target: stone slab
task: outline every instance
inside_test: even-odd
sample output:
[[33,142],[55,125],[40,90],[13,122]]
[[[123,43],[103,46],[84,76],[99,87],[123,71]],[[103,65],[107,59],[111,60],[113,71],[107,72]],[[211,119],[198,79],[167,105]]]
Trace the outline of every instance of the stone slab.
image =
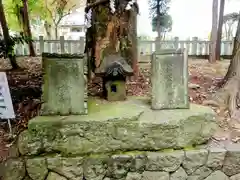
[[169,148],[181,148],[206,143],[215,131],[216,127],[215,114],[212,109],[203,106],[192,104],[189,109],[165,110],[155,111],[150,108],[149,99],[143,98],[130,98],[126,101],[120,102],[109,102],[97,99],[89,99],[88,103],[89,109],[89,114],[80,116],[40,116],[30,120],[28,130],[20,134],[18,142],[19,151],[22,155],[26,155],[43,153],[58,152],[62,154],[69,154],[73,155],[95,153],[103,153],[124,150],[144,150],[148,149],[155,150],[159,150]]
[[68,115],[72,114],[76,115],[87,114],[87,87],[86,64],[85,59],[83,55],[74,55],[62,54],[64,55],[56,54],[43,54],[43,78],[44,82],[43,87],[43,92],[42,99],[43,103],[41,109],[41,115]]
[[153,53],[152,58],[151,64],[151,68],[152,96],[152,103],[151,105],[153,109],[170,109],[185,108],[189,108],[188,89],[188,58],[187,51],[183,49],[177,50],[163,50],[160,52]]

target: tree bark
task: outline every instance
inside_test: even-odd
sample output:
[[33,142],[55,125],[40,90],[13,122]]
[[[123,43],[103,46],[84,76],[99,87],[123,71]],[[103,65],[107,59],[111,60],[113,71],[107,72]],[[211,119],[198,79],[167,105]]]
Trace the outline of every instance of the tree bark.
[[216,93],[215,99],[218,101],[218,99],[222,99],[223,104],[227,107],[231,116],[234,117],[238,116],[238,119],[240,114],[239,108],[240,96],[240,19],[239,17],[238,24],[236,35],[234,40],[233,57],[233,58],[230,63],[228,70],[224,79],[223,85],[221,89]]
[[[26,30],[27,38],[30,38],[32,41],[32,35],[31,31],[29,18],[28,13],[28,0],[22,0],[23,4],[23,10],[24,18],[23,22],[26,22],[22,25],[24,26]],[[34,56],[32,57],[36,56],[35,50],[34,49],[33,42],[31,41],[28,42],[29,48],[30,56]]]
[[137,56],[138,58],[137,49],[137,22],[137,5],[133,5],[131,10],[124,10],[128,2],[127,0],[123,0],[115,1],[116,12],[112,13],[109,7],[109,2],[104,0],[100,1],[92,0],[88,0],[86,10],[88,11],[90,6],[92,11],[91,20],[91,27],[88,28],[86,34],[86,44],[85,51],[88,56],[88,60],[89,74],[90,76],[90,71],[93,72],[99,67],[105,57],[112,54],[119,53],[126,59],[129,64],[133,68],[135,75],[138,71],[137,64]]
[[221,50],[221,44],[222,34],[223,20],[224,12],[225,4],[225,0],[221,0],[220,7],[219,17],[218,26],[217,36],[216,49],[216,60],[220,60]]
[[239,51],[240,47],[240,17],[239,20],[237,28],[236,35],[234,39],[234,45],[233,49],[232,54],[233,59],[232,59],[227,72],[224,78],[223,85],[228,81],[229,81],[230,78],[234,76],[236,72],[238,67],[236,66],[240,63],[238,63],[236,58],[233,57],[237,56],[237,52]]
[[10,60],[11,66],[12,64],[12,69],[18,69],[19,67],[16,61],[16,58],[12,51],[13,51],[13,48],[14,44],[11,39],[9,33],[8,25],[7,24],[5,15],[3,7],[2,0],[0,0],[0,23],[2,28],[4,39],[6,46],[7,52],[8,50],[7,55]]
[[210,53],[209,58],[209,62],[212,63],[216,62],[216,53],[215,48],[216,50],[217,33],[217,29],[218,23],[217,25],[218,19],[218,0],[213,0],[212,9],[212,23],[211,38]]

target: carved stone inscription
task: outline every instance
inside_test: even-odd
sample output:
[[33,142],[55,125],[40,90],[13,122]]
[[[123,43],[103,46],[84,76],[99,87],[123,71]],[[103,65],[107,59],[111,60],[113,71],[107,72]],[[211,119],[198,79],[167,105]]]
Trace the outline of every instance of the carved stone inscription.
[[68,115],[73,114],[78,115],[83,114],[87,114],[87,83],[86,70],[85,63],[83,58],[66,58],[43,57],[44,80],[43,91],[43,103],[41,111],[41,115]]
[[187,56],[184,51],[181,53],[174,53],[176,52],[170,53],[171,52],[165,53],[153,54],[152,59],[152,75],[151,79],[152,83],[152,109],[166,109],[185,108],[189,108],[188,93],[188,73],[187,60]]

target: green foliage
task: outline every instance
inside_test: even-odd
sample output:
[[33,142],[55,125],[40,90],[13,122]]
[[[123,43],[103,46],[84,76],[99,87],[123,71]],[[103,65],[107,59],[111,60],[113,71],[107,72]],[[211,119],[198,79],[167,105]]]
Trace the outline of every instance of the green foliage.
[[[55,23],[53,24],[59,23],[62,18],[72,10],[79,7],[82,3],[81,1],[71,0],[28,0],[28,11],[31,24],[32,23],[39,23],[39,19],[42,21],[46,21],[50,24]],[[4,8],[9,28],[10,29],[16,31],[22,31],[21,27],[22,23],[20,18],[20,8],[22,8],[23,7],[22,0],[4,0]]]
[[[18,31],[22,31],[21,24],[22,26],[21,17],[20,19],[21,8],[23,7],[22,0],[4,0],[4,8],[8,25],[11,30]],[[33,22],[40,17],[42,19],[46,19],[47,17],[47,13],[44,7],[44,1],[42,0],[28,0],[28,11],[31,23],[32,22]]]
[[152,19],[158,15],[164,15],[168,13],[170,0],[149,0],[150,14],[151,19]]
[[231,13],[224,15],[223,20],[223,22],[224,24],[230,21],[234,22],[233,23],[238,21],[239,17],[240,17],[240,13],[234,12],[232,13]]
[[[165,15],[161,15],[160,18],[160,24],[161,32],[170,32],[172,29],[172,17],[169,15],[167,14],[163,14]],[[152,20],[152,29],[153,31],[157,31],[157,17],[154,17]]]
[[172,27],[172,19],[170,15],[168,14],[169,8],[169,6],[170,0],[149,0],[150,10],[150,17],[152,21],[152,27],[153,31],[158,31],[157,27],[157,23],[158,19],[160,22],[159,22],[161,29],[158,29],[162,32],[167,32],[171,31]]
[[9,54],[13,56],[14,54],[14,46],[17,44],[21,44],[28,43],[32,41],[33,40],[29,38],[24,36],[11,36],[8,42],[8,47],[6,44],[4,40],[5,39],[0,39],[0,58],[3,57],[7,57]]

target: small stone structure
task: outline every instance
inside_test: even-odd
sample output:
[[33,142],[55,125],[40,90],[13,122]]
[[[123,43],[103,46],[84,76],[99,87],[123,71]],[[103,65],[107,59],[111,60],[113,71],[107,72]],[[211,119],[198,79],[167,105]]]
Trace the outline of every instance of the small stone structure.
[[[127,101],[112,102],[88,96],[88,106],[86,106],[86,83],[84,57],[76,56],[66,62],[70,55],[55,55],[52,60],[50,55],[43,55],[44,76],[43,97],[44,102],[42,112],[46,116],[38,116],[29,121],[28,128],[19,135],[16,147],[16,156],[8,159],[0,169],[3,173],[3,180],[217,180],[240,180],[240,152],[231,147],[227,149],[209,147],[206,145],[217,128],[214,111],[208,107],[188,103],[187,92],[187,80],[186,61],[187,55],[181,51],[171,52],[169,56],[165,54],[163,59],[153,59],[152,72],[153,96],[151,100],[146,97],[128,97]],[[107,100],[122,100],[126,98],[125,80],[126,76],[131,74],[132,70],[121,57],[117,55],[104,60],[101,68],[95,71],[104,76],[106,91]],[[119,81],[123,83],[117,86],[117,91],[114,95],[112,85],[116,85]],[[167,108],[169,110],[155,110]],[[64,60],[59,61],[56,57]]]
[[53,54],[43,53],[42,57],[44,81],[43,88],[43,97],[42,95],[43,104],[41,110],[41,115],[66,115],[73,114],[78,115],[87,113],[87,71],[86,60],[84,55],[74,54]]
[[189,108],[188,89],[188,57],[186,49],[177,49],[179,50],[171,49],[167,49],[152,54],[152,58],[151,65],[152,76],[151,80],[152,84],[152,108],[157,110],[164,109],[187,108]]
[[126,100],[127,97],[126,92],[126,77],[128,76],[132,76],[133,74],[133,70],[126,60],[118,54],[111,54],[113,55],[106,56],[103,60],[99,68],[96,69],[95,74],[98,76],[102,77],[103,81],[103,93],[105,98],[109,101],[117,101]]
[[[83,176],[87,180],[152,180],[157,179],[170,180],[177,180],[177,176],[201,177],[205,178],[216,170],[204,165],[206,165],[208,153],[207,150],[196,150],[183,153],[184,149],[193,145],[200,145],[206,143],[215,131],[217,126],[215,120],[215,113],[210,108],[198,105],[191,105],[189,109],[167,110],[155,111],[150,108],[149,103],[150,99],[146,98],[129,97],[127,101],[115,102],[109,102],[94,98],[89,98],[88,103],[88,115],[70,116],[40,116],[29,121],[28,130],[26,130],[19,135],[17,146],[20,156],[7,161],[5,165],[4,176],[3,180],[21,180],[26,177],[30,180],[56,180],[60,179],[73,180],[82,180]],[[214,156],[217,162],[213,166],[222,166],[218,164],[219,156]],[[233,175],[239,173],[237,172],[226,175]],[[207,174],[200,174],[204,172]]]

